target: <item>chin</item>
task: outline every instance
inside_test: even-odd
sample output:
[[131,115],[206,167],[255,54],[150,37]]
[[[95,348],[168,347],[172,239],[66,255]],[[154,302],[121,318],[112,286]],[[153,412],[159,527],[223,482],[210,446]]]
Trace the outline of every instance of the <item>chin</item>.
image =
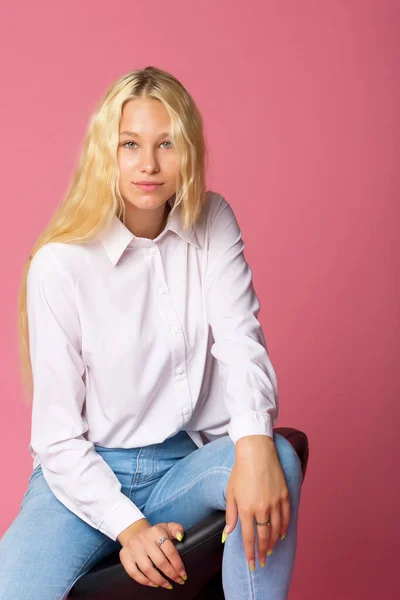
[[134,199],[124,198],[125,204],[134,207],[138,209],[155,209],[163,205],[167,201],[165,200],[160,201],[160,198],[153,196],[149,193],[144,192],[135,197]]

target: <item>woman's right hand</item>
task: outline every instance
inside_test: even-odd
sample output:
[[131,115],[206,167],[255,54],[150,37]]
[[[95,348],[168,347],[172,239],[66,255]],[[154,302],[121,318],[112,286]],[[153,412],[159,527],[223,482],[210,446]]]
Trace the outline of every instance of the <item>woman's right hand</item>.
[[[178,539],[178,535],[183,533],[183,526],[176,522],[160,523],[153,526],[147,521],[143,519],[143,526],[138,533],[131,536],[127,535],[128,531],[124,532],[125,537],[119,536],[122,547],[119,553],[121,562],[129,576],[141,584],[153,587],[161,586],[170,589],[171,585],[155,567],[171,579],[183,585],[187,577],[184,566],[179,553],[171,540],[174,538]],[[157,542],[162,537],[170,538],[159,546]]]

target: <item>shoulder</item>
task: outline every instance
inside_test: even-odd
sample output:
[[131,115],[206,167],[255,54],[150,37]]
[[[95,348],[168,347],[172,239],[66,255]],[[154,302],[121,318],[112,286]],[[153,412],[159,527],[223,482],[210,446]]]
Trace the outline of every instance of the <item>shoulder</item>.
[[206,207],[210,215],[214,215],[222,208],[229,204],[228,203],[221,193],[211,190],[206,190]]
[[28,275],[29,280],[34,276],[39,277],[46,274],[46,273],[53,274],[56,272],[61,271],[60,266],[54,254],[51,250],[51,246],[54,244],[48,243],[42,246],[34,255],[31,260]]
[[42,303],[43,301],[47,302],[52,298],[61,296],[65,299],[74,293],[74,286],[73,279],[63,266],[53,248],[57,244],[53,243],[46,243],[32,257],[27,275],[27,291],[29,302]]
[[[27,276],[26,303],[29,327],[31,333],[35,336],[37,331],[49,331],[49,335],[57,331],[54,341],[60,331],[59,327],[61,323],[64,332],[69,331],[72,337],[79,329],[79,304],[77,300],[77,287],[72,274],[65,267],[63,263],[63,251],[70,251],[69,244],[53,243],[45,243],[32,257]],[[57,323],[56,329],[52,328]]]
[[72,281],[76,280],[77,275],[85,263],[91,248],[97,242],[93,241],[86,244],[78,244],[58,242],[49,242],[43,245],[35,254],[31,260],[28,276],[30,279],[34,276],[39,277],[52,277],[53,279],[68,278]]
[[206,193],[206,199],[205,208],[207,228],[211,228],[215,222],[221,218],[231,220],[234,216],[233,210],[230,204],[223,195],[215,191],[207,190]]

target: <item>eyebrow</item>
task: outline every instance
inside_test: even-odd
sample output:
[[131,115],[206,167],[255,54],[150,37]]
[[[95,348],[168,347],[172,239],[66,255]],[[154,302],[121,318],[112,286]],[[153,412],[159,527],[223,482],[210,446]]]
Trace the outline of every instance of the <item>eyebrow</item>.
[[[139,133],[137,132],[135,132],[126,130],[121,132],[120,133],[121,136],[124,135],[134,136],[141,137]],[[166,132],[159,134],[158,138],[162,138],[165,137],[170,136],[170,134],[169,132]]]

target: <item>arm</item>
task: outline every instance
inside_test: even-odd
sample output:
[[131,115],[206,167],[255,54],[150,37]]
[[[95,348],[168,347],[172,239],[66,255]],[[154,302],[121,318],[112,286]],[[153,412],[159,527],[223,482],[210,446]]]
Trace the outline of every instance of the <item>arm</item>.
[[273,439],[273,430],[278,414],[278,396],[276,375],[268,355],[265,341],[258,318],[260,305],[252,284],[252,274],[243,254],[244,245],[237,221],[230,205],[220,196],[221,200],[211,224],[209,242],[209,259],[206,292],[208,314],[215,342],[211,349],[212,354],[218,359],[224,381],[226,405],[231,418],[228,432],[236,448],[235,462],[226,488],[226,525],[222,542],[235,527],[240,515],[245,554],[251,569],[255,568],[255,551],[254,518],[262,522],[270,518],[271,526],[259,528],[257,532],[258,544],[258,555],[261,565],[264,566],[268,547],[273,549],[280,533],[284,536],[290,521],[290,505],[287,486],[280,464]]
[[62,267],[48,245],[40,249],[33,258],[28,274],[27,285],[27,302],[30,354],[33,374],[33,397],[31,446],[40,458],[44,478],[55,496],[68,508],[83,520],[115,541],[120,533],[144,516],[132,501],[121,492],[121,484],[110,467],[95,450],[93,443],[84,438],[89,426],[81,419],[86,391],[83,378],[85,367],[81,353],[81,332],[73,279]]
[[205,293],[208,318],[215,342],[211,348],[211,352],[218,360],[224,383],[226,407],[230,415],[229,434],[235,444],[241,438],[251,435],[263,435],[272,437],[278,414],[278,395],[276,375],[267,352],[266,344],[258,317],[260,305],[252,283],[252,272],[243,254],[244,244],[238,223],[231,207],[221,195],[220,201],[210,225]]

